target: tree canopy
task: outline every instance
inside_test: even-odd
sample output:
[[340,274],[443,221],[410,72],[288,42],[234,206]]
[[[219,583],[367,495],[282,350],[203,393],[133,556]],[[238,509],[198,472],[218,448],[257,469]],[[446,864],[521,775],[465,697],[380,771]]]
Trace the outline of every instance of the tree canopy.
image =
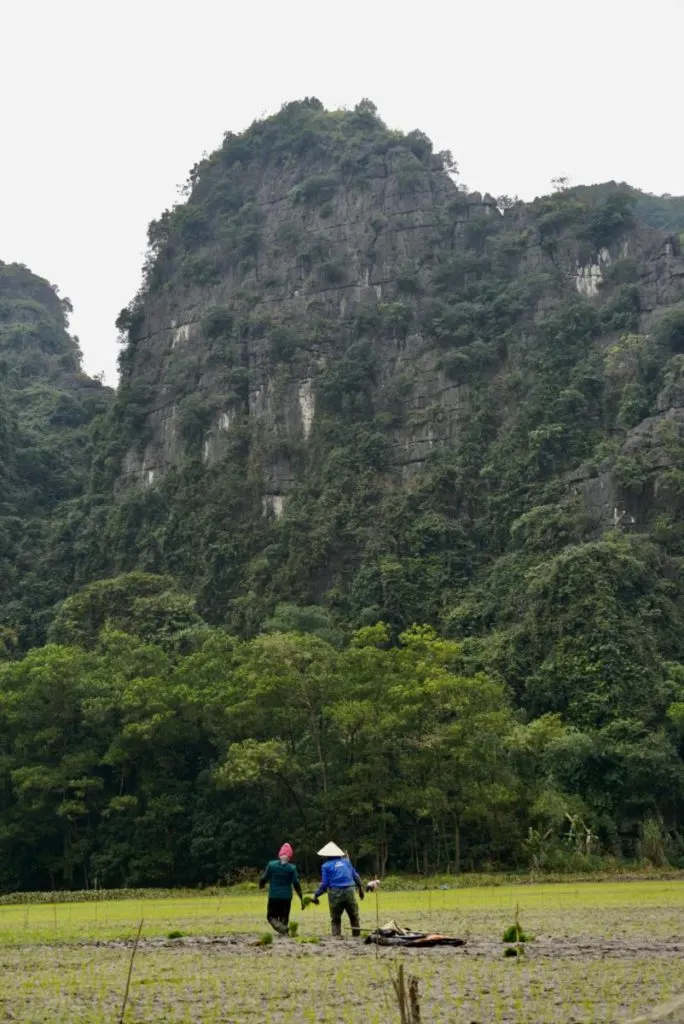
[[[644,821],[659,821],[665,850],[673,860],[680,856],[676,828],[684,795],[679,709],[684,701],[682,674],[671,668],[659,701],[638,700],[626,689],[615,692],[610,710],[577,724],[550,710],[529,721],[516,709],[511,690],[497,674],[470,670],[463,644],[440,638],[430,626],[410,627],[392,644],[385,624],[361,628],[341,648],[310,632],[269,632],[246,641],[205,626],[190,651],[168,641],[188,629],[168,602],[147,637],[117,630],[109,618],[98,633],[71,634],[69,645],[54,643],[0,663],[0,885],[10,889],[72,886],[165,885],[223,881],[270,854],[287,832],[305,869],[313,870],[322,835],[337,835],[366,870],[460,870],[485,864],[590,867],[599,852],[635,857]],[[109,592],[131,590],[131,579],[113,580]],[[133,602],[130,625],[141,621]],[[159,593],[168,593],[168,581],[159,579]]]

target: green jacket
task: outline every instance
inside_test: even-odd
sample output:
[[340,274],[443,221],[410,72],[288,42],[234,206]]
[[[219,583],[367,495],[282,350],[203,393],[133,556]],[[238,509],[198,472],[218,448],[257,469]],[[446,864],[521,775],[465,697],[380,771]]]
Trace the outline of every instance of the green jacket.
[[269,882],[269,899],[291,899],[293,887],[301,899],[302,893],[296,866],[288,862],[283,864],[278,860],[272,860],[268,864],[259,881],[259,887],[263,888]]

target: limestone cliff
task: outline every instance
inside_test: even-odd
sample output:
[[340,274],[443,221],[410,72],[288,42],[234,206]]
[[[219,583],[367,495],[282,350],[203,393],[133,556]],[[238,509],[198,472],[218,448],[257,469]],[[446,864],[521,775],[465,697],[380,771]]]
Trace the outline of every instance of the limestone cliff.
[[[222,151],[196,170],[187,206],[151,229],[157,258],[132,336],[134,348],[125,366],[129,378],[152,386],[148,444],[129,450],[124,471],[129,483],[149,484],[184,457],[183,414],[187,398],[199,399],[206,416],[201,450],[206,463],[220,457],[230,428],[246,415],[267,434],[280,434],[307,441],[315,422],[317,381],[355,339],[370,340],[382,356],[382,377],[389,382],[403,371],[411,376],[413,395],[408,398],[409,408],[438,403],[450,412],[458,408],[457,386],[440,374],[429,345],[410,329],[411,294],[419,285],[420,266],[428,255],[444,248],[444,239],[475,214],[499,217],[493,200],[463,196],[449,176],[443,156],[436,156],[421,135],[407,141],[384,130],[368,109],[340,119],[310,106],[294,107],[274,121],[281,131],[292,121],[312,121],[330,147],[278,158],[268,153],[268,124],[254,127],[249,160],[242,158],[241,139],[228,138]],[[433,438],[429,429],[398,432],[396,462],[410,464]],[[265,468],[264,495],[283,498],[294,477],[281,457]],[[175,261],[178,248],[174,218],[193,225],[191,253]],[[366,315],[369,327],[358,324]]]
[[[678,238],[648,227],[635,217],[629,194],[564,191],[526,205],[465,192],[458,186],[451,154],[436,154],[423,134],[389,132],[366,101],[352,111],[328,113],[308,99],[234,137],[192,170],[185,202],[152,223],[144,287],[119,320],[124,342],[121,387],[112,417],[109,446],[101,451],[94,480],[119,494],[115,514],[96,513],[97,528],[111,536],[111,568],[132,566],[176,572],[200,592],[206,613],[254,629],[277,600],[320,601],[358,622],[380,614],[399,620],[438,618],[489,560],[505,552],[516,522],[534,507],[585,508],[577,537],[638,520],[665,491],[655,477],[678,461],[681,406],[679,321],[684,297],[684,266]],[[625,459],[647,451],[639,511]],[[672,426],[667,457],[659,434],[662,422]]]

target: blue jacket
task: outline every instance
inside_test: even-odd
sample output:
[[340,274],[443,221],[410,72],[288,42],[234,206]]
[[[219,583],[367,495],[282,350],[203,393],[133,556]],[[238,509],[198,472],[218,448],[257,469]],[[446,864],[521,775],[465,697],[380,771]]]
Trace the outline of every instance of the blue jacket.
[[345,858],[333,858],[322,863],[321,882],[315,893],[316,898],[330,889],[343,889],[361,885],[361,879],[349,860]]

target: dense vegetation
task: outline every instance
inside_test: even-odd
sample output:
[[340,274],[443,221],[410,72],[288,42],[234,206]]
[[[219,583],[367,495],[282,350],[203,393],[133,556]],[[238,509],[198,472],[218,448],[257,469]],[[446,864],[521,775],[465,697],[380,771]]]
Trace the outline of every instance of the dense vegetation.
[[[143,288],[120,317],[122,382],[112,407],[88,427],[91,474],[65,484],[65,468],[88,456],[85,420],[55,435],[68,455],[50,486],[49,541],[34,545],[19,595],[0,618],[21,635],[21,649],[48,637],[50,644],[22,656],[7,642],[0,677],[0,768],[5,786],[0,837],[5,886],[155,884],[215,879],[266,855],[285,830],[306,853],[331,829],[371,865],[415,869],[477,865],[590,863],[595,854],[682,861],[684,806],[684,437],[684,295],[679,258],[677,201],[614,185],[556,191],[529,204],[471,196],[457,186],[455,162],[421,134],[389,132],[368,102],[335,114],[308,99],[234,137],[191,171],[186,200],[152,224]],[[0,472],[11,472],[22,403],[0,405]],[[298,394],[304,386],[312,419],[304,428]],[[11,548],[6,572],[23,564]],[[644,217],[669,235],[649,232]]]
[[[236,870],[267,858],[285,833],[298,847],[300,862],[312,871],[320,838],[334,833],[367,869],[452,870],[486,863],[579,869],[600,863],[598,853],[681,862],[683,853],[673,827],[684,792],[684,778],[676,744],[684,738],[683,680],[676,671],[652,694],[613,689],[608,714],[600,679],[593,675],[599,714],[547,711],[531,721],[515,710],[513,693],[500,677],[472,671],[463,644],[442,640],[428,627],[411,627],[392,644],[387,626],[364,627],[340,647],[323,612],[282,608],[261,636],[244,641],[202,623],[188,599],[163,578],[138,573],[92,585],[66,601],[52,626],[51,644],[0,665],[0,885],[7,889],[196,883],[235,877]],[[297,619],[306,632],[279,632]]]
[[67,334],[67,316],[71,308],[68,299],[60,299],[53,287],[20,265],[0,263],[0,644],[26,646],[44,639],[51,606],[63,597],[72,574],[67,550],[63,562],[52,546],[55,521],[67,518],[69,503],[83,493],[89,473],[88,427],[106,407],[110,392],[81,372],[79,343]]
[[684,232],[684,196],[663,195],[659,196],[633,188],[625,183],[611,182],[596,186],[580,186],[572,190],[579,197],[596,196],[606,196],[618,192],[629,195],[633,202],[635,214],[639,220],[653,228],[659,229],[673,235],[681,236]]

